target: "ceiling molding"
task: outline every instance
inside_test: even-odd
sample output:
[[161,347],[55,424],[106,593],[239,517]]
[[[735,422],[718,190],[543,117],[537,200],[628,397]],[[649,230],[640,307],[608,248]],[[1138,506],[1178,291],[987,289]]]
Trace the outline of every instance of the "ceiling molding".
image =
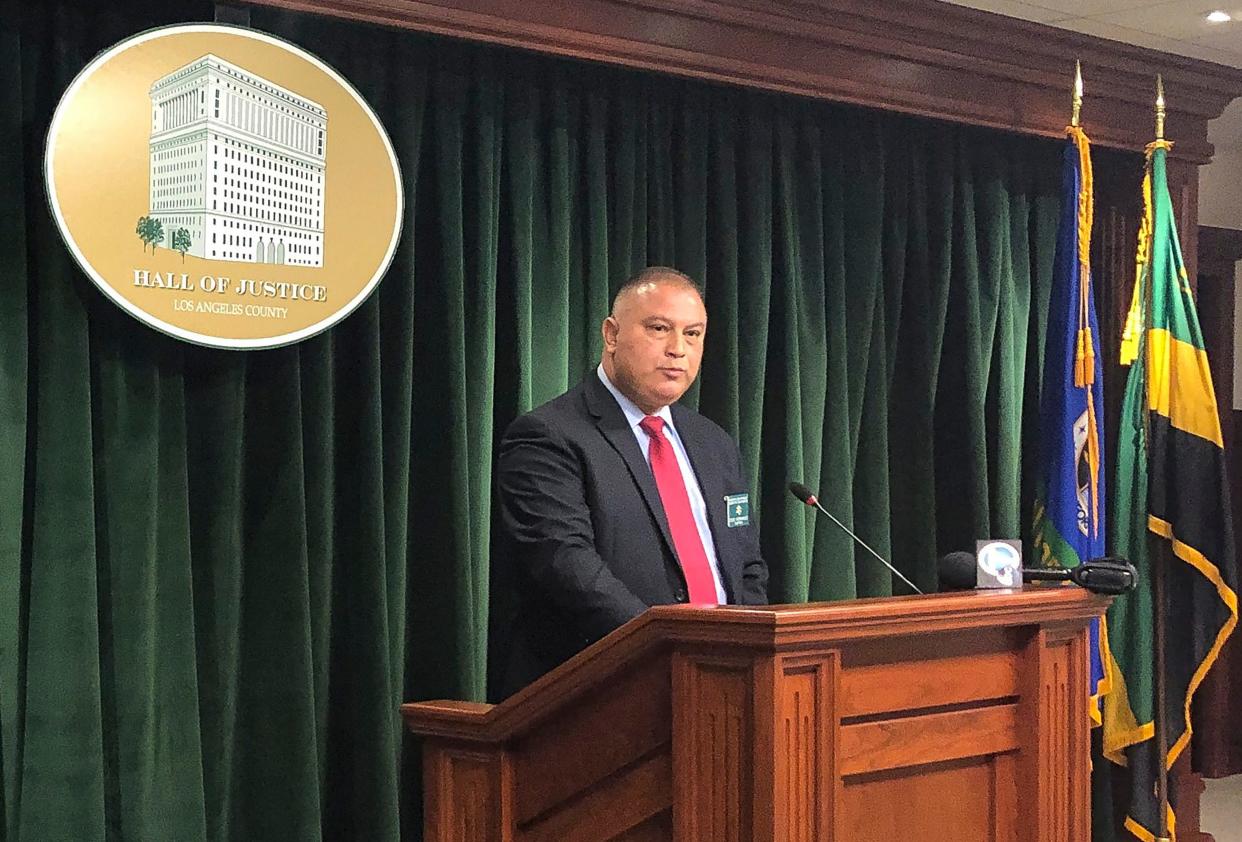
[[250,0],[255,4],[307,11],[530,50],[1049,137],[1061,137],[1069,112],[1069,90],[1075,58],[1081,59],[1088,86],[1082,124],[1096,144],[1139,151],[1153,138],[1154,74],[1163,73],[1169,104],[1168,135],[1175,143],[1172,155],[1198,164],[1212,157],[1206,124],[1242,93],[1242,70],[932,0],[614,0],[535,2],[529,0]]

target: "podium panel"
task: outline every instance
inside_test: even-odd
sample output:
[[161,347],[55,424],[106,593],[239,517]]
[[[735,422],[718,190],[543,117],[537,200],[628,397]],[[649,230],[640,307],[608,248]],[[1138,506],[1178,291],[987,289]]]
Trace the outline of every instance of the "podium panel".
[[423,736],[425,837],[429,842],[656,842],[886,842],[914,838],[1018,842],[1089,842],[1087,625],[1107,608],[1107,600],[1076,589],[1053,587],[764,608],[663,606],[649,611],[500,705],[430,701],[401,707],[409,729]]
[[1003,804],[999,797],[1004,790],[1014,793],[1012,755],[994,755],[985,759],[974,758],[924,769],[908,768],[890,774],[860,775],[847,780],[844,789],[842,838],[857,842],[890,842],[901,839],[928,839],[1017,840],[1014,804]]

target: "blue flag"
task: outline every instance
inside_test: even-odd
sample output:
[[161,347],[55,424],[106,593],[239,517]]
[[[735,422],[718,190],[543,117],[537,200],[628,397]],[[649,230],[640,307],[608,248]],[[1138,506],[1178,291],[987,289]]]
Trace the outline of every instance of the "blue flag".
[[[1102,457],[1104,446],[1102,430],[1103,406],[1101,362],[1095,348],[1099,331],[1092,291],[1089,254],[1093,212],[1092,177],[1089,140],[1080,128],[1070,126],[1064,155],[1062,200],[1049,311],[1040,399],[1040,481],[1034,514],[1034,544],[1040,566],[1069,568],[1105,554],[1105,495]],[[1098,619],[1091,624],[1091,714],[1094,724],[1100,724],[1099,697],[1108,691],[1109,658],[1106,633]]]

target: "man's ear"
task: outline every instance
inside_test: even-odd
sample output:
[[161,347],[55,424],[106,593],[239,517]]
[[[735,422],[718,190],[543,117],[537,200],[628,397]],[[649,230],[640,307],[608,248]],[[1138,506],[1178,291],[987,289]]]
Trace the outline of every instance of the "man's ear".
[[616,346],[617,335],[619,331],[619,325],[614,316],[610,315],[603,320],[601,327],[601,331],[604,343],[605,349],[611,350]]

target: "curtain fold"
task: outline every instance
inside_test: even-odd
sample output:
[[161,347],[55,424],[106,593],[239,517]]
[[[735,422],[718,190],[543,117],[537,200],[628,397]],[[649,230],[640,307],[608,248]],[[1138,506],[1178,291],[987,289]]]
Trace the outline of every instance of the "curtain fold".
[[935,557],[981,538],[1026,535],[1031,444],[1058,198],[1059,144],[785,97],[541,57],[279,11],[253,9],[252,25],[296,42],[336,66],[376,108],[399,154],[407,197],[402,242],[378,293],[332,331],[289,348],[242,353],[191,347],[147,329],[110,304],[75,267],[53,228],[41,187],[42,146],[52,108],[75,73],[99,50],[152,24],[211,17],[210,5],[102,2],[84,12],[66,2],[10,11],[0,32],[3,248],[0,252],[0,819],[6,840],[418,839],[418,748],[402,736],[396,705],[411,698],[484,698],[488,632],[504,634],[505,560],[492,557],[494,442],[514,416],[558,394],[594,368],[611,291],[645,263],[673,263],[704,283],[710,323],[702,379],[687,399],[739,438],[777,602],[903,593],[864,550],[788,496],[790,479],[818,488],[824,505],[927,590],[935,590]]

